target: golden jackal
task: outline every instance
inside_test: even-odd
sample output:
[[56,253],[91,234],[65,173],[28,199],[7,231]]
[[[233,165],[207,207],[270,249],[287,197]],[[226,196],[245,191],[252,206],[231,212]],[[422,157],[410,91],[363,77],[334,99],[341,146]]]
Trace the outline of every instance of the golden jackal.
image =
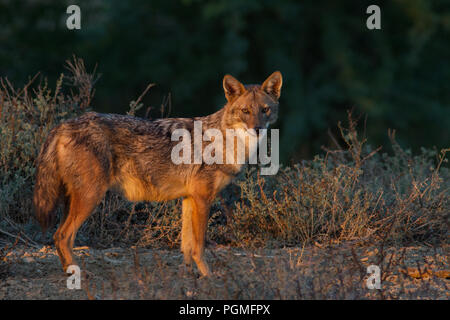
[[[209,275],[209,269],[204,259],[204,242],[210,206],[216,196],[240,170],[243,165],[236,162],[223,164],[187,163],[175,164],[171,159],[171,153],[176,142],[172,141],[171,134],[175,129],[185,129],[188,133],[193,131],[195,121],[201,121],[204,130],[215,128],[225,134],[228,129],[242,129],[246,131],[262,129],[276,121],[278,112],[278,101],[281,92],[282,80],[281,72],[276,71],[266,79],[262,85],[244,85],[230,75],[224,76],[223,83],[227,104],[220,110],[213,114],[204,117],[190,118],[170,118],[151,121],[128,116],[107,114],[87,113],[76,119],[70,120],[59,125],[51,131],[38,156],[36,182],[34,193],[34,204],[37,219],[44,231],[54,222],[56,206],[61,202],[64,206],[61,223],[54,236],[55,243],[64,271],[70,265],[74,264],[72,250],[77,231],[109,189],[120,190],[130,201],[164,201],[182,197],[182,224],[181,249],[184,255],[184,261],[189,264],[193,258],[202,275]],[[245,150],[247,159],[250,151]]]

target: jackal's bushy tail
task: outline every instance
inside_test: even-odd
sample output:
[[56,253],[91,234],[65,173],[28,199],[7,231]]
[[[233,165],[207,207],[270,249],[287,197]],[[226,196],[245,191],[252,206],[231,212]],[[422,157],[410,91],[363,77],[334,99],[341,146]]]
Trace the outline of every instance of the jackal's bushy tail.
[[40,224],[44,233],[54,223],[56,215],[56,208],[59,200],[61,189],[61,181],[57,169],[56,138],[53,131],[48,138],[46,142],[42,147],[39,155],[37,159],[37,167],[36,178],[33,201],[36,218]]

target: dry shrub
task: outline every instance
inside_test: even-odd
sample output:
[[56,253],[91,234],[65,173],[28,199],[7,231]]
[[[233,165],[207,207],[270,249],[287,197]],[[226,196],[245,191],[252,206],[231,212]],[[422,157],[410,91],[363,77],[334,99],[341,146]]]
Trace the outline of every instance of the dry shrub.
[[348,147],[344,150],[327,150],[326,154],[290,167],[282,168],[276,176],[263,177],[258,175],[254,168],[245,173],[246,178],[237,181],[242,193],[231,215],[233,222],[228,225],[232,230],[235,245],[260,245],[291,246],[305,243],[318,243],[322,245],[349,240],[360,240],[373,241],[388,239],[397,243],[425,242],[434,244],[447,241],[448,225],[448,213],[450,209],[449,170],[441,165],[447,162],[446,155],[447,149],[440,152],[425,150],[420,155],[412,156],[410,151],[402,149],[395,140],[394,132],[390,133],[394,154],[379,153],[380,148],[374,150],[365,144],[365,138],[359,139],[356,127],[356,122],[349,113],[347,130],[340,125],[343,139]]
[[62,121],[81,114],[89,109],[89,105],[94,93],[93,86],[96,79],[95,72],[91,74],[87,73],[82,60],[74,57],[72,61],[68,60],[67,65],[68,75],[61,74],[52,93],[45,78],[36,85],[38,74],[31,79],[21,90],[15,89],[8,79],[0,79],[0,217],[6,217],[15,222],[22,223],[28,222],[31,216],[32,208],[31,203],[35,169],[35,159],[50,130]]

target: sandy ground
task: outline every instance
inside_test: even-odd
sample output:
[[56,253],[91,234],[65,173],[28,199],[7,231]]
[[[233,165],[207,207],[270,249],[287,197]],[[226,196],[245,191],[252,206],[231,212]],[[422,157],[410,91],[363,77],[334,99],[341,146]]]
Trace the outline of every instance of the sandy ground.
[[[67,289],[68,276],[64,274],[54,248],[49,246],[30,248],[18,246],[6,253],[0,273],[0,299],[445,299],[449,299],[449,263],[448,246],[435,249],[427,247],[385,248],[382,253],[380,248],[354,247],[340,245],[333,248],[318,248],[320,247],[249,250],[216,246],[207,250],[207,257],[214,274],[208,278],[199,277],[195,267],[191,269],[182,264],[182,254],[177,250],[155,250],[143,248],[113,248],[102,250],[79,246],[75,251],[81,271],[81,290]],[[373,263],[381,267],[381,290],[367,289],[367,267]]]

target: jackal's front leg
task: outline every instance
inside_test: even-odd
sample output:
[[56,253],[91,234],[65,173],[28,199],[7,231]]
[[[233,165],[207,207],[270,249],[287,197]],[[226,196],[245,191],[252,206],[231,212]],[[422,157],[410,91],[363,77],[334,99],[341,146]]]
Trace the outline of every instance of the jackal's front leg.
[[192,264],[192,258],[193,244],[194,238],[192,224],[192,212],[194,208],[195,204],[193,198],[188,197],[183,199],[182,204],[182,221],[181,244],[181,250],[184,256],[184,263],[188,265]]
[[192,257],[194,261],[195,261],[200,272],[204,276],[209,276],[210,274],[209,268],[204,258],[205,238],[207,225],[209,214],[210,202],[203,198],[197,197],[198,198],[193,198],[194,202],[192,213],[192,232],[193,236],[192,251]]

